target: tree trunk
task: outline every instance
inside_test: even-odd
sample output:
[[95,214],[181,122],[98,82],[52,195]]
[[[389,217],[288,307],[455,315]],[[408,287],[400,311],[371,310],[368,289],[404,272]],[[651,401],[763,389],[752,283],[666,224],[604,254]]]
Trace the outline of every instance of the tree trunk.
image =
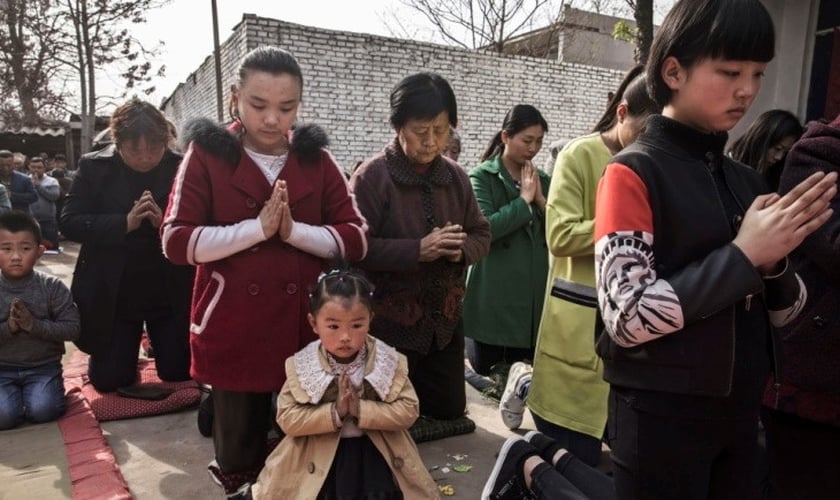
[[35,126],[40,122],[34,99],[34,93],[28,78],[24,59],[27,54],[26,45],[22,28],[26,15],[26,1],[10,1],[7,7],[6,22],[8,30],[10,59],[9,64],[12,74],[14,85],[17,91],[23,126]]
[[87,0],[82,0],[83,7],[83,12],[84,28],[82,33],[86,60],[88,87],[88,108],[86,112],[88,119],[86,125],[87,127],[86,132],[89,137],[88,141],[81,146],[82,155],[90,150],[95,135],[96,113],[95,67],[93,57],[94,48],[91,40],[89,36],[90,26],[87,9]]
[[634,13],[637,29],[637,41],[635,54],[636,62],[642,64],[646,63],[650,50],[653,38],[653,0],[635,0],[635,6]]
[[78,0],[79,10],[79,22],[76,27],[80,37],[79,43],[80,69],[81,81],[87,84],[82,86],[83,101],[81,112],[82,118],[80,144],[80,156],[90,151],[94,136],[96,115],[95,74],[95,69],[93,65],[93,49],[89,35],[90,24],[88,16],[87,0]]

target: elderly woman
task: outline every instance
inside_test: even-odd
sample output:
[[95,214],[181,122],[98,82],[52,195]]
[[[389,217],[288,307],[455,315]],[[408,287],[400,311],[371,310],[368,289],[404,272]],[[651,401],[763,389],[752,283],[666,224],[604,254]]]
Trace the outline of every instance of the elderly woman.
[[109,392],[135,383],[139,345],[144,326],[155,348],[157,371],[163,381],[181,381],[189,379],[188,313],[193,272],[191,267],[173,265],[164,258],[158,230],[169,193],[181,156],[166,148],[169,137],[166,119],[154,106],[135,98],[115,110],[109,123],[113,144],[81,158],[77,174],[66,199],[60,221],[61,231],[68,239],[82,243],[71,288],[81,316],[81,334],[77,346],[91,355],[88,374],[92,384],[101,392]]
[[455,419],[463,416],[466,401],[463,380],[464,356],[462,305],[467,267],[481,259],[489,251],[490,237],[489,224],[481,213],[466,174],[455,162],[441,155],[450,138],[450,127],[457,126],[457,104],[452,89],[446,80],[434,73],[420,73],[405,78],[395,86],[390,97],[390,122],[397,135],[384,150],[364,162],[350,179],[359,206],[369,225],[369,252],[361,264],[376,287],[374,298],[374,317],[370,333],[395,347],[408,358],[410,378],[418,394],[421,415],[438,419]]

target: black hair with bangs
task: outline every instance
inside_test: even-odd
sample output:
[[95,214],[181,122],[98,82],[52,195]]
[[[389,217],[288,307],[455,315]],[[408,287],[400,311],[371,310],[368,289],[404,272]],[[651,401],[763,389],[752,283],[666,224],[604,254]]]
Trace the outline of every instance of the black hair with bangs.
[[438,74],[429,72],[422,72],[403,78],[393,89],[390,96],[390,123],[395,130],[401,129],[409,120],[416,119],[427,120],[435,117],[442,112],[447,112],[450,127],[457,127],[458,120],[457,111],[457,105],[454,93],[448,81]]
[[662,107],[670,102],[672,92],[662,78],[661,71],[664,61],[669,57],[675,57],[683,67],[688,68],[706,58],[720,58],[728,60],[766,62],[773,60],[775,47],[775,32],[773,22],[768,12],[759,0],[679,0],[665,18],[653,41],[647,63],[647,83],[650,96]]

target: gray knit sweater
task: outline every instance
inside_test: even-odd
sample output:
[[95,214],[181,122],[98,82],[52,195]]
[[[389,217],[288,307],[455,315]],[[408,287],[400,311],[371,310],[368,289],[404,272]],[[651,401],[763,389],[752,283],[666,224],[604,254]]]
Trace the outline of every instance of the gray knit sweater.
[[[69,289],[58,279],[35,270],[31,275],[20,279],[9,279],[0,274],[0,367],[33,367],[60,360],[65,351],[64,342],[75,340],[79,337],[80,325],[79,314]],[[19,332],[10,335],[8,321],[11,303],[14,298],[20,298],[33,315],[33,326],[30,332]]]

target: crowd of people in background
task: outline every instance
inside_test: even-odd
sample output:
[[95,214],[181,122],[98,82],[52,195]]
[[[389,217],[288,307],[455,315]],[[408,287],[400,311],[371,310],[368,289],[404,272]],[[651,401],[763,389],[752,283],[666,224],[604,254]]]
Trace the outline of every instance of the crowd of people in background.
[[[149,336],[161,380],[200,382],[212,394],[203,410],[214,451],[207,469],[229,498],[434,498],[439,494],[408,431],[420,421],[467,425],[464,368],[484,377],[503,366],[507,380],[498,406],[504,426],[518,430],[528,407],[538,430],[504,441],[481,499],[828,499],[840,489],[840,369],[840,222],[836,182],[840,165],[840,118],[807,124],[783,108],[765,111],[727,148],[728,133],[754,102],[766,64],[774,57],[775,29],[759,0],[681,1],[670,11],[656,33],[648,63],[630,68],[590,133],[553,142],[549,169],[534,164],[551,127],[537,107],[521,102],[510,107],[480,158],[463,159],[457,99],[450,82],[435,72],[414,73],[396,82],[388,98],[393,137],[381,150],[344,172],[328,151],[325,130],[295,122],[305,92],[303,71],[293,55],[279,47],[261,47],[246,54],[236,74],[226,126],[202,118],[184,126],[180,148],[174,124],[152,105],[134,97],[112,113],[107,141],[70,170],[64,155],[0,153],[0,429],[58,418],[64,410],[60,357],[68,340],[90,355],[88,379],[99,392],[134,386],[141,335]],[[43,253],[59,253],[64,238],[81,244],[71,288],[33,268]],[[603,443],[611,449],[611,476],[599,470]],[[272,450],[267,436],[281,438]]]
[[32,214],[40,225],[43,239],[42,243],[45,247],[48,254],[56,254],[63,251],[59,244],[64,238],[58,230],[58,218],[75,171],[68,169],[65,155],[58,153],[51,157],[46,153],[42,153],[28,157],[22,153],[5,150],[0,150],[0,207],[0,212],[12,209]]

